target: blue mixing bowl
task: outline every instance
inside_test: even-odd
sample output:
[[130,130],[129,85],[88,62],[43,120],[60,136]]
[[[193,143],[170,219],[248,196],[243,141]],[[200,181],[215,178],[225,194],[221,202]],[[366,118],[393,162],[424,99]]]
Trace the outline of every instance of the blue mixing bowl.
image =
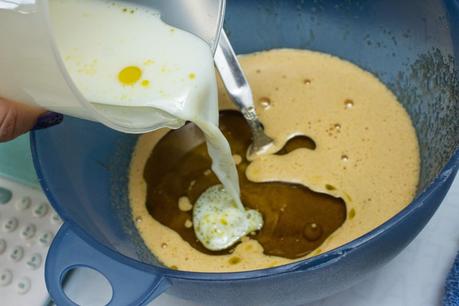
[[237,51],[243,53],[276,48],[305,48],[330,53],[351,61],[374,73],[393,90],[410,114],[417,131],[421,149],[422,167],[420,183],[416,199],[405,209],[389,221],[362,237],[335,250],[307,260],[275,268],[241,273],[196,273],[176,271],[162,267],[144,246],[132,222],[127,195],[127,172],[136,136],[119,133],[94,123],[68,118],[58,127],[33,133],[31,137],[35,164],[42,185],[51,203],[65,222],[52,244],[46,264],[46,280],[49,291],[59,305],[73,305],[63,292],[61,284],[66,272],[75,267],[91,267],[106,276],[113,288],[113,297],[109,305],[143,305],[165,291],[185,299],[212,305],[289,305],[302,304],[327,296],[351,286],[385,264],[407,246],[426,224],[441,203],[456,174],[459,164],[459,87],[456,61],[459,44],[459,0],[438,0],[410,1],[388,0],[311,1],[299,0],[230,0],[227,9],[226,27]]

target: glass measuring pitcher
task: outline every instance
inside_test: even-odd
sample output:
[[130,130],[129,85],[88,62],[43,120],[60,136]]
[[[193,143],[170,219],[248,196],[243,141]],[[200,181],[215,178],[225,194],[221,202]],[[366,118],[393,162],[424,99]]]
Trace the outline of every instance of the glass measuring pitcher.
[[[50,110],[83,119],[100,122],[116,130],[131,133],[141,133],[151,131],[158,128],[171,119],[170,115],[159,111],[155,115],[140,108],[130,108],[128,113],[121,107],[115,111],[111,111],[109,116],[84,98],[82,94],[77,88],[65,67],[63,60],[58,48],[50,19],[48,0],[0,0],[0,96],[12,100],[34,105],[38,105]],[[135,0],[129,2],[150,7],[160,12],[162,20],[170,25],[194,34],[207,42],[214,52],[216,47],[224,18],[225,0]]]

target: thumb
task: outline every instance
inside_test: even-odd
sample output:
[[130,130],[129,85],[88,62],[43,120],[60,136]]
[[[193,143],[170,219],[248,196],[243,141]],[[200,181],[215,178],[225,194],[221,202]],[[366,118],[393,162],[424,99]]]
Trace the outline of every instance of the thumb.
[[0,98],[0,142],[3,142],[11,140],[27,132],[33,128],[37,122],[37,119],[47,111],[45,109],[7,100]]

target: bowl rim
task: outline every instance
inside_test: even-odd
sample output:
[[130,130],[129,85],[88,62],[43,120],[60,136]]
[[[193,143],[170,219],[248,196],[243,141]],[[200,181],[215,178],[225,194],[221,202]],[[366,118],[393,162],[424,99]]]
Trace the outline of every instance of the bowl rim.
[[175,270],[165,267],[148,264],[122,254],[101,243],[84,230],[80,225],[73,221],[71,217],[64,213],[53,194],[48,183],[44,178],[43,169],[38,151],[37,131],[30,132],[30,142],[34,166],[41,186],[50,203],[66,224],[81,238],[92,247],[105,255],[131,267],[137,269],[172,279],[188,280],[193,281],[226,281],[247,280],[277,276],[281,274],[303,271],[311,271],[336,262],[342,259],[356,249],[369,243],[380,236],[388,229],[400,223],[414,213],[421,207],[428,204],[427,199],[440,188],[451,176],[455,176],[459,168],[459,146],[456,146],[451,157],[435,178],[422,192],[418,194],[410,204],[394,216],[382,224],[366,234],[339,247],[316,256],[299,261],[276,267],[257,270],[238,272],[194,272]]

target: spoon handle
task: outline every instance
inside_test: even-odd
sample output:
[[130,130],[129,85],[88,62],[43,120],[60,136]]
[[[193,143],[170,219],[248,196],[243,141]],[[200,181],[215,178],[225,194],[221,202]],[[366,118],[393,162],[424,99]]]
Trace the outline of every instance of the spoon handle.
[[222,31],[215,55],[215,64],[220,73],[221,77],[230,97],[243,113],[250,108],[254,108],[252,92],[245,75],[238,61],[235,53],[230,43],[224,30]]
[[250,126],[252,133],[253,144],[252,144],[249,155],[258,152],[265,147],[272,143],[272,139],[265,134],[263,126],[259,120],[255,110],[252,91],[244,73],[239,63],[235,53],[223,29],[222,31],[215,55],[215,65],[219,71],[224,84],[230,97],[238,107]]

